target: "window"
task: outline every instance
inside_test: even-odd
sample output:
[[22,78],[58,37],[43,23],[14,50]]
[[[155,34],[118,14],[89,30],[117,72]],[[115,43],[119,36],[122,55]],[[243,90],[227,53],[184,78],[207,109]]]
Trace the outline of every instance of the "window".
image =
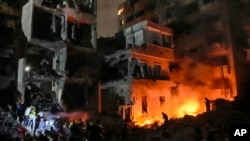
[[162,34],[162,39],[164,48],[165,47],[169,47],[170,48],[171,47],[171,43],[172,41],[171,36],[169,36]]
[[132,45],[143,46],[145,43],[144,34],[144,30],[139,30],[134,32],[133,32],[127,35],[127,48],[130,48],[134,46]]
[[127,23],[133,21],[134,19],[133,15],[131,16],[129,16],[126,20]]
[[159,101],[160,99],[160,106],[163,106],[165,103],[165,96],[160,96]]
[[125,24],[125,21],[124,20],[120,20],[119,23],[120,27],[121,26]]
[[154,75],[157,79],[158,78],[162,76],[162,73],[161,64],[155,64],[154,67]]
[[142,113],[147,113],[147,97],[146,96],[142,96]]
[[135,16],[138,17],[139,17],[145,14],[144,10],[140,10],[142,11],[137,12]]
[[152,71],[151,66],[146,63],[147,62],[142,62],[141,64],[143,72],[145,78],[150,78],[151,74],[152,76]]
[[150,43],[156,45],[162,45],[161,42],[162,42],[161,39],[161,37],[162,39],[161,34],[157,33],[158,32],[148,31],[148,43]]

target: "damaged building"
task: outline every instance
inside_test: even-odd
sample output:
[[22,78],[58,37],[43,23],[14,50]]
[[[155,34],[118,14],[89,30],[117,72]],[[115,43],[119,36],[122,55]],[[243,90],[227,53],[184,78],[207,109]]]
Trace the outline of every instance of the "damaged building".
[[118,50],[114,53],[106,56],[106,70],[108,74],[108,78],[101,85],[99,93],[99,111],[110,115],[119,113],[123,118],[131,120],[138,124],[145,124],[146,119],[151,119],[153,121],[161,121],[161,116],[162,112],[167,112],[171,105],[169,101],[170,97],[177,94],[177,84],[171,76],[171,71],[175,69],[175,62],[173,50],[173,39],[172,30],[166,27],[157,24],[147,20],[136,23],[129,27],[125,28],[122,32],[125,38],[126,46],[124,50]]
[[18,89],[22,96],[22,100],[26,101],[25,95],[30,86],[34,85],[40,89],[42,93],[51,95],[54,103],[62,104],[62,93],[65,83],[74,79],[80,83],[84,79],[81,75],[77,75],[78,71],[72,70],[72,62],[66,62],[74,56],[76,52],[93,52],[96,47],[96,25],[95,21],[96,11],[96,1],[82,1],[78,2],[72,1],[67,2],[63,1],[58,2],[52,1],[29,0],[22,8],[22,29],[27,41],[27,44],[25,48],[24,55],[19,61],[18,70]]
[[[247,2],[243,0],[236,2],[221,0],[191,0],[175,1],[170,0],[166,1],[160,0],[137,0],[135,1],[127,0],[118,6],[118,19],[119,29],[125,37],[126,48],[107,56],[106,61],[111,68],[109,68],[111,73],[108,77],[112,79],[104,82],[101,87],[99,99],[99,111],[106,113],[119,112],[123,118],[127,118],[139,123],[141,121],[146,122],[153,121],[149,119],[161,119],[160,112],[165,112],[172,117],[180,117],[186,114],[192,115],[196,115],[205,111],[205,106],[204,99],[207,98],[212,101],[217,99],[232,100],[239,95],[244,97],[244,91],[247,87],[249,75],[243,68],[247,66],[246,55],[242,60],[242,55],[246,54],[248,29],[248,18],[236,20],[232,20],[237,14],[248,17]],[[245,8],[242,12],[233,6],[233,3]],[[171,26],[173,32],[163,29]],[[173,48],[174,41],[174,51],[172,55],[168,54]],[[234,25],[239,25],[240,30],[236,30]],[[151,27],[151,21],[157,23]],[[171,38],[165,38],[165,35],[170,35]],[[163,63],[156,58],[162,58]],[[216,105],[211,105],[212,108],[216,108]],[[153,75],[147,76],[154,71]],[[114,101],[106,103],[104,101]],[[152,43],[155,47],[150,46]],[[159,52],[157,50],[164,49]],[[146,51],[150,49],[150,53]]]
[[247,51],[249,47],[249,9],[248,11],[249,2],[245,0],[234,1],[232,0],[184,0],[180,1],[170,0],[159,0],[155,1],[151,0],[135,0],[137,1],[126,0],[125,2],[119,5],[118,12],[119,31],[130,26],[139,21],[146,19],[153,21],[173,29],[174,42],[175,48],[174,52],[176,61],[180,64],[180,68],[183,70],[180,76],[182,85],[189,86],[191,90],[187,93],[192,93],[191,91],[199,94],[201,104],[204,103],[204,97],[207,97],[212,100],[219,98],[229,100],[233,100],[236,96],[247,97],[246,93],[248,93],[249,75],[248,71],[249,65],[246,60]]
[[15,70],[16,68],[14,52],[16,47],[17,46],[15,41],[16,29],[18,27],[18,23],[17,22],[19,17],[18,16],[19,11],[10,6],[6,3],[0,1],[0,33],[2,34],[0,37],[0,89],[3,89],[9,86],[11,82],[15,82],[16,80],[16,72]]

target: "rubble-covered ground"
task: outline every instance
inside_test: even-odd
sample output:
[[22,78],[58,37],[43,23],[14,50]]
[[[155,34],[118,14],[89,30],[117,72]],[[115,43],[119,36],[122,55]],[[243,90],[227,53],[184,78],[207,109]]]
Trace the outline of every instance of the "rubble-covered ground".
[[[157,126],[157,124],[143,127],[129,127],[128,133],[129,135],[129,141],[229,141],[229,133],[230,125],[237,124],[250,124],[250,112],[247,108],[247,106],[240,101],[232,102],[221,99],[217,99],[216,102],[216,110],[211,111],[200,114],[196,116],[192,116],[186,115],[185,117],[176,119],[170,119],[166,126]],[[121,131],[118,126],[119,126],[119,121],[114,125],[112,129],[110,129],[112,122],[112,118],[105,117],[101,117],[104,127],[105,131],[112,130],[112,135],[109,135],[109,139],[113,141],[120,139]]]
[[[217,109],[212,111],[197,115],[198,116],[192,116],[186,115],[185,117],[177,119],[170,119],[168,123],[164,126],[159,126],[156,124],[145,127],[141,127],[129,126],[128,131],[128,137],[129,141],[229,141],[229,129],[230,125],[235,124],[250,124],[250,110],[241,110],[245,107],[238,107],[244,105],[239,102],[231,102],[220,100],[219,104],[217,104]],[[91,118],[96,119],[100,119],[103,125],[105,138],[104,141],[116,141],[121,139],[122,129],[121,131],[120,125],[121,121],[120,117],[113,117],[101,115],[92,115]],[[8,138],[16,138],[21,136],[17,129],[19,124],[15,118],[8,112],[0,108],[1,113],[0,120],[0,135],[8,140]]]

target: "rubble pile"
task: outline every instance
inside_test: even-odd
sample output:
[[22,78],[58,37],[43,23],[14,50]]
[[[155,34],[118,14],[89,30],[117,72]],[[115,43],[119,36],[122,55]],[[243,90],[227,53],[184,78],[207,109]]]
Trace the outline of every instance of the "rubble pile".
[[214,141],[227,141],[229,138],[229,131],[230,125],[235,124],[245,124],[250,122],[250,113],[248,112],[236,110],[232,107],[233,102],[227,103],[220,108],[216,110],[208,112],[195,116],[186,115],[182,118],[176,119],[170,119],[167,125],[158,127],[151,126],[150,128],[134,128],[130,130],[130,140],[147,141],[184,141],[182,140],[189,141],[200,141],[205,140],[209,141],[210,139]]
[[21,135],[18,131],[19,124],[15,118],[13,117],[11,113],[6,111],[1,108],[0,109],[0,138],[2,139],[7,138],[5,139],[10,138],[21,138]]
[[[204,141],[202,140],[211,141],[209,140],[218,141],[228,141],[229,135],[229,128],[230,124],[250,123],[250,113],[245,111],[235,110],[233,102],[229,102],[218,106],[216,110],[214,110],[195,116],[187,115],[182,118],[172,118],[168,120],[169,121],[162,125],[156,123],[148,125],[142,127],[136,126],[128,122],[126,132],[122,126],[122,122],[121,118],[117,117],[113,117],[100,115],[91,115],[89,122],[95,123],[96,118],[101,121],[101,126],[103,129],[103,141],[113,141],[120,140],[124,135],[124,131],[129,141]],[[0,135],[8,140],[7,138],[21,138],[21,134],[18,130],[20,125],[12,112],[0,109],[1,113],[0,120],[1,128]],[[84,129],[85,137],[88,130],[88,126],[84,126],[80,128]],[[72,136],[73,130],[66,135]],[[64,137],[64,141],[65,139],[68,137]],[[25,133],[28,134],[28,132]]]

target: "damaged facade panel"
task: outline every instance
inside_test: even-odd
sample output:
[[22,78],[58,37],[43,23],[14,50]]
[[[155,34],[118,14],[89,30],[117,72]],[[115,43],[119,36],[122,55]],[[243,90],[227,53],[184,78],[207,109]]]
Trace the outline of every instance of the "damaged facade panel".
[[[142,21],[124,30],[124,35],[126,39],[126,50],[120,50],[106,57],[106,63],[112,68],[116,68],[118,75],[118,79],[113,79],[102,84],[103,97],[107,95],[111,95],[115,96],[117,101],[115,105],[117,110],[121,114],[123,118],[127,118],[131,120],[136,121],[145,116],[151,117],[154,119],[161,120],[161,112],[165,112],[170,103],[164,102],[169,99],[170,99],[172,87],[176,87],[176,83],[173,82],[170,73],[170,64],[175,61],[173,53],[172,31],[167,28],[148,21]],[[102,111],[110,111],[104,106],[102,106]],[[103,105],[105,105],[105,101],[103,98],[102,100]],[[169,40],[164,40],[168,37]],[[109,93],[106,92],[108,89]]]
[[[68,2],[56,1],[47,2],[49,1],[30,0],[22,7],[22,29],[27,39],[28,43],[27,50],[25,50],[25,56],[19,60],[18,85],[18,89],[22,94],[22,100],[24,100],[25,90],[28,85],[34,84],[48,93],[55,93],[55,103],[61,104],[61,98],[67,71],[66,62],[68,55],[68,48],[88,48],[92,49],[96,48],[96,27],[95,18],[96,12],[95,13],[96,0],[85,3],[80,3],[73,1]],[[79,8],[74,7],[79,5]]]

